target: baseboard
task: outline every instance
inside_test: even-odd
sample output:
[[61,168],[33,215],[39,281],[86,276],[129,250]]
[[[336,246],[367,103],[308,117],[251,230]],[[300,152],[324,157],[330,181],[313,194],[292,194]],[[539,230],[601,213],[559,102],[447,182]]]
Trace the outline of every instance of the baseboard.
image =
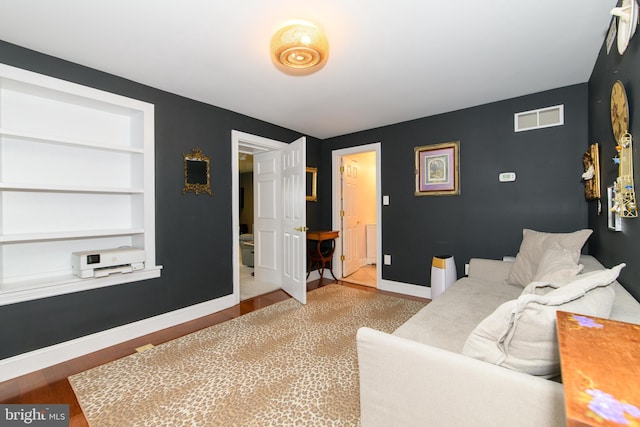
[[398,282],[382,279],[378,285],[378,289],[381,290],[409,295],[424,298],[431,299],[431,288],[429,287],[417,285]]
[[88,354],[132,339],[189,321],[226,309],[235,305],[233,294],[170,312],[72,340],[0,360],[0,382],[14,378]]

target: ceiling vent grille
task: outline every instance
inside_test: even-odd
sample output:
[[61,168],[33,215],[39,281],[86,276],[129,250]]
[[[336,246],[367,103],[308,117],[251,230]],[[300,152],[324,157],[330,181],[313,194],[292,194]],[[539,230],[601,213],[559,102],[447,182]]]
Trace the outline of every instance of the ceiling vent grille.
[[564,105],[557,105],[555,106],[527,111],[514,114],[514,131],[518,132],[544,128],[564,125]]

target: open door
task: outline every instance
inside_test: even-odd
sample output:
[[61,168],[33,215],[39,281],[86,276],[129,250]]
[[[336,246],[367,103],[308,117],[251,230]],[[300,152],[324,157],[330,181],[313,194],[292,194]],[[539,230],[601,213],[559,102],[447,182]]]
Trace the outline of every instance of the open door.
[[282,200],[281,169],[281,162],[282,154],[280,150],[262,152],[254,155],[254,260],[254,274],[257,281],[275,283],[282,286],[282,263],[281,258],[282,250],[281,229],[282,213],[280,200]]
[[[305,184],[306,162],[306,138],[301,138],[289,144],[233,130],[232,135],[232,154],[236,157],[240,147],[254,156],[254,272],[256,280],[277,284],[293,297],[302,303],[306,303],[306,207]],[[237,157],[231,166],[234,174],[232,181],[232,209],[234,229],[238,229],[238,198]],[[239,276],[238,257],[234,257],[234,293],[239,299]],[[239,240],[234,238],[233,253],[239,253]]]
[[282,223],[283,257],[284,262],[282,280],[282,286],[283,290],[302,303],[306,305],[306,267],[307,261],[306,228],[306,138],[302,137],[282,149],[282,169],[283,173],[282,182]]
[[360,227],[358,209],[359,187],[358,178],[358,162],[343,156],[341,169],[342,193],[342,212],[341,210],[343,236],[342,243],[343,264],[342,269],[342,276],[346,277],[358,270],[361,264],[361,255],[359,252],[360,232]]

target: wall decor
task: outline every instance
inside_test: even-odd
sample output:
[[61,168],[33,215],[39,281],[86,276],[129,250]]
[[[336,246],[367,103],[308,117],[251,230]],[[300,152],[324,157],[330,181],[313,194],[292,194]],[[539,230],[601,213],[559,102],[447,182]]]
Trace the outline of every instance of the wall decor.
[[193,192],[197,195],[201,193],[205,193],[212,195],[210,183],[210,156],[205,156],[199,148],[193,148],[191,153],[183,153],[184,165],[184,187],[182,191],[183,195],[189,192]]
[[616,211],[622,218],[634,218],[638,216],[638,210],[634,187],[633,154],[632,136],[626,132],[620,139],[616,148],[618,155],[614,160],[619,166],[618,176],[614,184],[614,206],[611,208]]
[[621,218],[617,209],[614,208],[614,199],[615,197],[614,186],[607,187],[608,215],[608,229],[614,231],[622,231],[621,222]]
[[613,15],[618,17],[617,36],[617,46],[620,55],[623,55],[628,45],[631,38],[634,34],[636,30],[638,22],[638,5],[636,0],[622,0],[621,6],[613,8],[610,13]]
[[585,196],[587,200],[593,200],[600,199],[601,195],[600,184],[599,146],[599,144],[595,143],[590,145],[589,150],[583,154],[583,159],[584,173],[582,174],[582,178],[585,184]]
[[317,168],[313,167],[307,167],[305,177],[306,193],[306,201],[317,202]]
[[629,129],[629,106],[625,88],[623,84],[620,80],[617,80],[612,87],[610,99],[610,110],[612,130],[616,143],[618,143],[620,139]]
[[446,195],[460,195],[459,166],[459,141],[414,147],[415,157],[415,196]]

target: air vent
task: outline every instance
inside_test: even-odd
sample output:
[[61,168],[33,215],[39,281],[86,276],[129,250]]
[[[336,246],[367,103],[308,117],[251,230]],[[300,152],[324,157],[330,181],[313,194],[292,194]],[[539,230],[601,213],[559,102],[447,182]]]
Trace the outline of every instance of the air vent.
[[564,105],[557,105],[555,106],[527,111],[514,114],[514,131],[518,132],[557,126],[564,125]]

